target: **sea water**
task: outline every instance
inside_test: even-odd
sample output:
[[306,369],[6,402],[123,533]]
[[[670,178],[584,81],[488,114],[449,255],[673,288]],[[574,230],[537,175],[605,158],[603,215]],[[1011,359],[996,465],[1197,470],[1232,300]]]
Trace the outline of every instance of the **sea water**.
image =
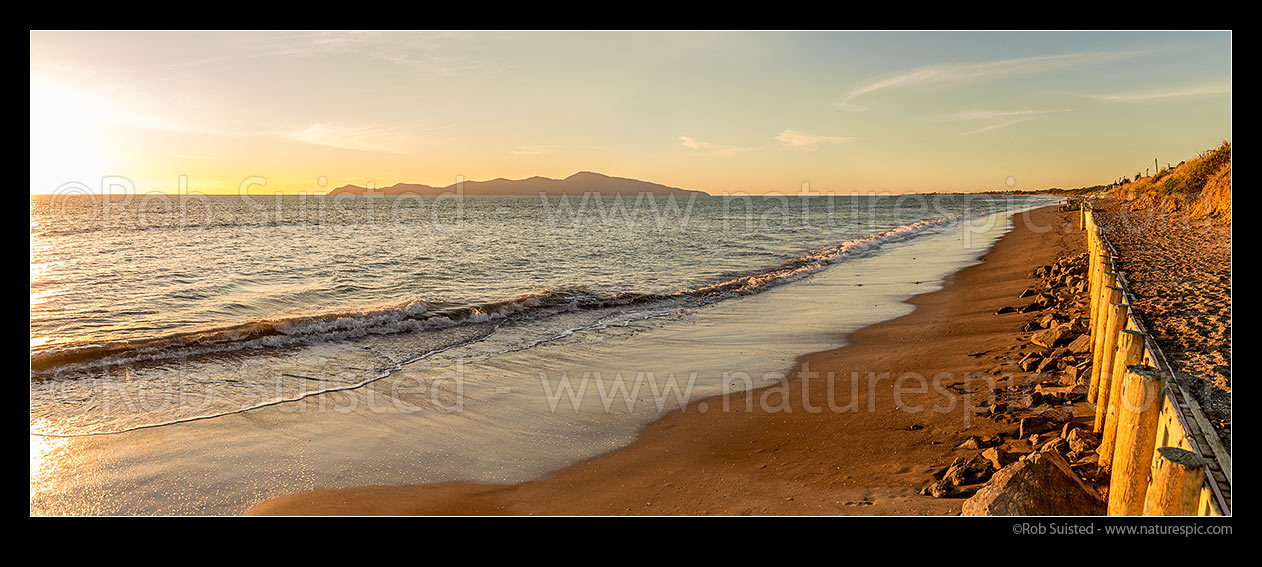
[[948,275],[972,262],[1008,228],[1006,213],[1052,202],[1048,198],[977,195],[859,195],[815,197],[495,197],[139,196],[31,197],[31,512],[43,514],[225,514],[292,491],[325,487],[466,480],[515,483],[633,442],[637,430],[663,413],[710,396],[776,383],[800,354],[842,346],[849,331],[910,312],[905,298],[933,289]]

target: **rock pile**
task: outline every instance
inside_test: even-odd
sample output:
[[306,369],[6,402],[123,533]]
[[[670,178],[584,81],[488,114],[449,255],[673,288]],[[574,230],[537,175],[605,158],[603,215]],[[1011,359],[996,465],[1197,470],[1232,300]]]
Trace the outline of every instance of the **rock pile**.
[[1108,480],[1101,477],[1094,451],[1100,440],[1082,420],[1075,420],[1073,404],[1086,398],[1091,361],[1087,298],[1086,253],[1036,268],[1030,276],[1034,284],[1019,295],[1020,302],[999,309],[995,315],[1003,317],[1026,314],[1015,344],[991,357],[999,363],[989,371],[992,398],[975,406],[974,415],[1008,426],[1007,433],[984,440],[971,437],[956,447],[978,453],[957,458],[920,492],[938,498],[972,497],[964,504],[965,515],[1091,515],[1104,513],[1103,489]]

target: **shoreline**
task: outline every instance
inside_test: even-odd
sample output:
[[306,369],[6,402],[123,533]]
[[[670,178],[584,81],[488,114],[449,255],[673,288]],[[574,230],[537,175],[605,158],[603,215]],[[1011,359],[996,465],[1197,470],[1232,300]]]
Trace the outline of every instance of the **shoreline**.
[[[251,507],[246,515],[937,515],[958,515],[964,499],[935,499],[918,493],[935,474],[965,451],[952,448],[969,437],[1011,436],[1012,424],[999,424],[973,416],[972,407],[987,400],[970,380],[987,380],[986,370],[1013,348],[1019,320],[994,315],[1027,287],[1031,269],[1053,261],[1080,240],[1076,225],[1052,206],[1012,215],[1013,228],[986,252],[979,263],[948,276],[942,289],[911,297],[912,313],[855,331],[846,347],[799,357],[787,383],[694,402],[646,426],[631,445],[581,462],[538,479],[506,485],[466,482],[402,486],[372,486],[319,490],[288,495]],[[721,400],[724,409],[706,411]]]

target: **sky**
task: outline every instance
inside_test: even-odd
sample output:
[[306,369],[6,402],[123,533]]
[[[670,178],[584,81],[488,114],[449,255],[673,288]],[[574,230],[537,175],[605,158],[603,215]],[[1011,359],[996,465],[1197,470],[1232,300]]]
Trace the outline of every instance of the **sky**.
[[991,32],[659,31],[655,32],[541,31],[344,32],[340,31],[108,32],[30,32],[31,194],[84,192],[323,193],[345,184],[384,187],[401,182],[446,186],[462,179],[564,177],[583,170],[720,194],[916,192],[1067,188],[1109,183],[1159,164],[1178,163],[1231,138],[1231,32]]

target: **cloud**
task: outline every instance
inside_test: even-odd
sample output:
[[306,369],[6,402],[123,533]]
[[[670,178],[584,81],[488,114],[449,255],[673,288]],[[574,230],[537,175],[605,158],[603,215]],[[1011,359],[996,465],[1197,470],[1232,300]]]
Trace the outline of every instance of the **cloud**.
[[881,90],[940,85],[962,84],[990,80],[1008,76],[1046,72],[1062,68],[1134,56],[1146,52],[1083,52],[1055,55],[1027,57],[975,63],[927,65],[881,78],[870,79],[848,93],[834,105],[843,110],[854,111],[867,110],[864,106],[853,103],[855,98]]
[[509,153],[513,155],[538,155],[542,154],[553,153],[557,151],[558,147],[554,146],[538,145],[531,145],[529,146],[520,146],[514,150],[510,150]]
[[1231,90],[1230,84],[1225,82],[1191,86],[1171,87],[1162,89],[1125,93],[1086,95],[1091,98],[1104,101],[1129,103],[1158,101],[1166,99],[1225,94],[1229,94]]
[[1005,110],[1001,111],[987,110],[976,110],[940,115],[935,118],[939,120],[953,122],[981,122],[985,125],[966,132],[961,135],[972,135],[998,129],[1033,120],[1039,119],[1049,114],[1066,112],[1070,109],[1029,109],[1027,110]]
[[605,151],[609,148],[602,146],[577,146],[555,145],[524,145],[508,151],[512,155],[517,155],[522,156],[548,154],[560,152],[599,151]]
[[806,150],[812,150],[817,149],[820,144],[832,144],[845,142],[853,140],[853,137],[847,137],[820,135],[814,135],[787,129],[775,137],[776,140],[790,147]]
[[678,138],[684,147],[694,150],[704,151],[716,157],[730,157],[737,154],[756,150],[756,147],[743,147],[727,145],[720,145],[702,141],[689,136],[679,136]]
[[687,136],[680,136],[679,138],[684,146],[691,149],[696,149],[698,150],[711,148],[713,146],[708,143],[700,141],[695,138]]
[[368,125],[351,125],[340,123],[314,123],[304,129],[285,133],[288,138],[310,144],[359,151],[387,153],[404,153],[411,144],[411,136],[404,130],[394,127],[380,127]]

